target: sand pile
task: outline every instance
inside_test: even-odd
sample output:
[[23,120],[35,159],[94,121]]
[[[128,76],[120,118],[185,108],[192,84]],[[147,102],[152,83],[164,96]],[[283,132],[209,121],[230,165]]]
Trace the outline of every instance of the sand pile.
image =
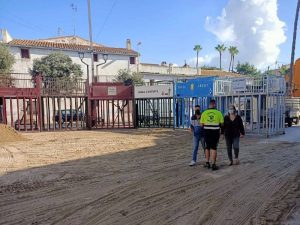
[[9,142],[22,141],[27,139],[25,138],[20,134],[8,125],[0,124],[0,143],[3,142]]

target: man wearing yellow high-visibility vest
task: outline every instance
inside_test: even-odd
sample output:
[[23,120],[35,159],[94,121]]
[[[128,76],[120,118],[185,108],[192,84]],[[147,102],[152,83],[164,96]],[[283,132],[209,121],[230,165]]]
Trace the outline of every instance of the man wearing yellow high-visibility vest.
[[[221,112],[216,109],[216,104],[215,100],[211,100],[209,105],[209,109],[206,110],[202,113],[200,121],[201,124],[204,128],[205,133],[206,153],[205,151],[206,160],[205,167],[210,168],[212,168],[212,170],[216,170],[219,168],[216,166],[217,150],[217,146],[219,141],[220,135],[220,127],[222,126],[224,122],[224,118]],[[210,163],[210,154],[211,152],[213,162],[211,167]]]

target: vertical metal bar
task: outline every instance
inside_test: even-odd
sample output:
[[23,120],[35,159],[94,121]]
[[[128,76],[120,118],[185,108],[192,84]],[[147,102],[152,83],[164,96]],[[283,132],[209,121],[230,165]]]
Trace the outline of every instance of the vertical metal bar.
[[59,121],[59,128],[61,131],[62,127],[62,118],[61,103],[61,98],[59,97],[57,97],[58,101],[58,113],[59,117],[58,115]]
[[36,119],[35,129],[39,129],[37,130],[41,131],[42,118],[41,115],[41,98],[37,98],[39,97],[35,98],[34,102],[35,108],[34,106],[35,110],[35,121]]
[[4,114],[4,118],[5,124],[8,124],[7,113],[7,104],[6,100],[7,100],[4,96],[3,100],[4,98],[3,102]]
[[103,100],[99,100],[101,103],[102,108],[101,111],[101,124],[102,128],[103,128],[105,124],[104,125],[105,121],[105,102]]
[[48,96],[43,98],[45,100],[46,104],[45,109],[46,113],[47,127],[47,131],[51,130],[50,129],[50,105],[49,98]]
[[73,104],[72,103],[73,99],[71,96],[69,99],[70,103],[69,101],[70,107],[70,116],[71,116],[70,120],[71,130],[73,130],[73,123],[74,117],[73,119],[74,113],[75,112],[77,117],[79,117],[79,112],[75,110],[74,112],[73,108]]
[[[132,113],[130,112],[134,110],[130,110],[133,109],[135,107],[134,102],[134,100],[128,100],[127,111],[128,122],[128,126],[129,128],[133,127],[134,129],[134,122],[132,124],[131,121],[130,117],[132,116],[132,121],[134,121],[135,116],[134,117],[134,112]],[[125,109],[124,108],[124,113],[125,113]],[[124,114],[124,119],[125,117],[125,116]]]
[[[46,107],[47,123],[47,130],[48,132],[51,128],[51,119],[50,115],[51,117],[50,106],[50,99],[47,95],[47,97],[45,97],[46,103]],[[53,106],[52,107],[53,109]]]
[[33,129],[33,112],[32,103],[32,99],[30,96],[29,100],[29,104],[30,118],[30,128],[32,132]]
[[68,122],[68,116],[67,109],[66,96],[64,96],[63,100],[64,98],[64,104],[65,118],[65,122],[64,120],[65,126],[65,130],[67,130]]
[[142,99],[141,102],[141,106],[142,112],[141,112],[144,118],[143,121],[143,125],[144,129],[146,125],[145,121],[146,123],[146,115],[147,117],[146,112],[144,105],[145,107],[145,99]]
[[40,120],[39,128],[40,132],[45,129],[45,115],[44,111],[45,113],[44,106],[44,98],[40,96],[36,97],[39,99],[39,101],[38,99],[40,105],[39,106],[39,118],[40,116],[39,122]]
[[[79,109],[80,110],[78,106],[78,98],[76,95],[75,100],[75,108],[78,113],[79,113]],[[77,115],[76,120],[76,128],[78,131],[79,127],[79,118]],[[82,110],[81,111],[83,115],[83,119],[82,117],[81,120],[84,119],[86,121],[84,118],[86,117],[86,113]]]
[[119,104],[120,100],[116,100],[117,102],[117,118],[118,128],[120,128],[120,118],[119,120],[120,116],[120,105]]
[[96,111],[96,128],[98,128],[98,124],[101,123],[100,110],[101,106],[100,105],[100,100],[97,99],[96,102],[97,102]]
[[19,99],[17,96],[17,117],[18,131],[20,131],[20,112],[19,103]]
[[110,115],[109,111],[111,110],[110,104],[110,100],[105,100],[106,104],[107,108],[106,106],[106,113],[107,121],[106,125],[107,123],[106,128],[109,128],[110,124]]
[[111,116],[112,120],[112,128],[115,128],[115,101],[113,98],[112,103],[112,118]]
[[[27,112],[26,109],[27,111],[27,106],[25,96],[23,99],[23,118],[24,130],[27,131],[27,128],[26,123],[27,119],[26,116]],[[21,124],[20,122],[19,126]]]
[[52,97],[53,112],[52,117],[53,129],[55,132],[56,128],[56,120],[55,118],[56,114],[56,110],[58,112],[57,114],[58,119],[57,123],[59,127],[60,120],[60,117],[62,117],[58,114],[60,113],[58,109],[58,111],[56,109],[56,101],[55,103],[56,98],[54,97]]
[[10,96],[10,107],[11,121],[11,127],[14,127],[14,125],[13,122],[14,124],[13,119],[13,108],[12,99]]

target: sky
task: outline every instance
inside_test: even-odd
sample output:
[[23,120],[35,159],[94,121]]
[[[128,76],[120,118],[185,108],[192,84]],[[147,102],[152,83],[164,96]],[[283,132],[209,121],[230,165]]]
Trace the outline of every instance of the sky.
[[[132,47],[140,52],[142,63],[160,63],[164,61],[181,66],[186,62],[193,66],[196,61],[196,54],[193,50],[194,45],[199,44],[204,48],[200,53],[200,65],[218,66],[218,53],[215,49],[216,45],[223,43],[227,46],[233,45],[238,47],[239,53],[236,57],[236,61],[249,62],[262,70],[269,67],[273,69],[280,65],[289,63],[292,41],[295,11],[297,0],[142,0],[91,0],[93,41],[112,47],[125,47],[126,39],[130,38],[132,42]],[[0,28],[6,28],[13,38],[24,39],[37,39],[53,37],[60,35],[73,35],[75,26],[75,34],[84,38],[89,39],[87,0],[81,0],[4,0],[0,0]],[[225,52],[223,58],[223,67],[227,69],[230,57],[229,53]],[[300,57],[300,35],[298,34],[295,59]]]

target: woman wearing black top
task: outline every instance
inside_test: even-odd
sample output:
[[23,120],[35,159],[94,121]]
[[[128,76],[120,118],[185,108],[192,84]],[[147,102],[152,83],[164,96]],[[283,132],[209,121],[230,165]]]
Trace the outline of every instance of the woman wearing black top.
[[242,119],[238,114],[237,116],[237,111],[233,105],[232,104],[229,108],[228,114],[224,117],[224,124],[222,128],[222,132],[225,136],[226,143],[228,156],[230,162],[229,163],[230,166],[233,165],[232,148],[234,149],[235,160],[235,164],[239,164],[238,155],[239,157],[239,143],[240,137],[244,137],[245,133],[244,127]]

